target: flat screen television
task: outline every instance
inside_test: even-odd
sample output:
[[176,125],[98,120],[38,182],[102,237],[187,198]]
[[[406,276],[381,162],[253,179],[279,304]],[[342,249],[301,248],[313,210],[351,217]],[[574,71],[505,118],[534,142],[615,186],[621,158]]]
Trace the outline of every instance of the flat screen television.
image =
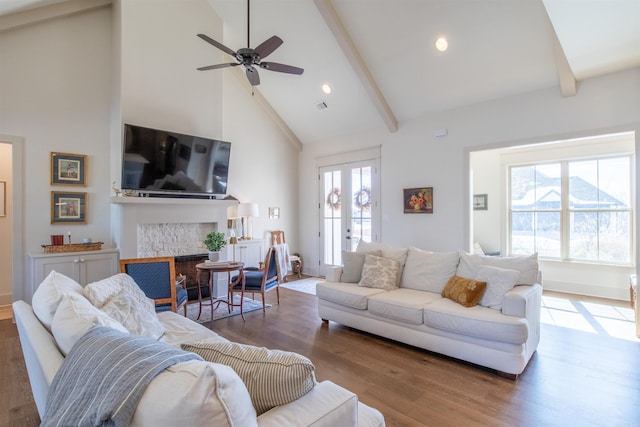
[[128,124],[124,124],[122,175],[121,186],[123,190],[133,190],[151,195],[200,195],[211,196],[226,195],[227,187],[231,145],[229,142],[149,128]]

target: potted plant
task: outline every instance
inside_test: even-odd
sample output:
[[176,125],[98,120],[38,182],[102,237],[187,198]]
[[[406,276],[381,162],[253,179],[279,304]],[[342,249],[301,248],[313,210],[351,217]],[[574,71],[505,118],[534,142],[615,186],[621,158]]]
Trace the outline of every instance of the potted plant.
[[224,233],[215,231],[208,234],[203,242],[207,248],[209,252],[209,261],[218,261],[221,249],[227,244]]

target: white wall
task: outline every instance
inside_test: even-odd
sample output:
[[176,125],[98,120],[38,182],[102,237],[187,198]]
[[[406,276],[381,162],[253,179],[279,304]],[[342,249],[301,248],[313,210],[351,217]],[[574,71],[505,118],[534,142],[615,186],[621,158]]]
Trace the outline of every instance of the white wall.
[[[2,59],[0,82],[0,133],[24,137],[24,161],[17,165],[24,179],[24,234],[15,238],[23,239],[25,251],[42,251],[41,245],[50,243],[50,235],[72,232],[72,237],[77,243],[84,235],[109,244],[109,207],[108,198],[111,186],[108,180],[109,129],[108,125],[111,75],[110,65],[111,35],[111,12],[109,7],[0,33],[0,55]],[[87,192],[89,205],[87,225],[50,225],[52,190]],[[50,155],[52,151],[87,155],[88,187],[62,186],[50,186]]]
[[[635,130],[640,138],[640,68],[580,82],[576,97],[563,98],[556,87],[449,111],[441,112],[401,123],[397,132],[392,134],[385,131],[356,135],[306,146],[300,157],[301,193],[318,195],[314,159],[329,148],[338,151],[346,151],[343,146],[356,147],[382,145],[381,175],[382,223],[382,241],[394,245],[412,245],[431,250],[469,249],[471,208],[470,204],[468,159],[470,151],[514,144],[534,143],[574,136],[584,136],[602,130]],[[402,213],[401,202],[402,189],[416,186],[434,186],[434,213],[430,215],[406,215]],[[301,228],[304,232],[303,251],[318,262],[318,244],[317,195],[313,203],[300,204]],[[435,138],[434,130],[448,128],[448,137]],[[620,289],[628,284],[616,284]]]
[[[198,72],[195,67],[215,61],[216,50],[196,36],[199,31],[217,38],[222,32],[219,19],[204,0],[158,1],[115,0],[113,6],[47,21],[0,33],[0,54],[2,61],[0,80],[0,133],[24,138],[24,160],[18,167],[24,179],[24,221],[18,238],[23,241],[24,252],[42,251],[41,245],[49,242],[51,234],[71,232],[76,242],[86,236],[105,243],[105,247],[113,245],[110,202],[112,181],[120,182],[121,126],[124,121],[208,137],[228,139],[232,142],[229,193],[242,200],[260,203],[261,217],[254,224],[255,234],[263,234],[268,227],[297,230],[296,151],[241,89],[236,98],[234,81],[223,91],[224,72]],[[79,188],[50,186],[50,151],[88,155],[88,186]],[[57,226],[50,224],[51,192],[55,190],[88,192],[88,221],[87,225]],[[281,208],[284,220],[274,223],[265,218],[272,203]],[[20,251],[17,255],[21,272],[26,272],[26,255]],[[226,105],[223,96],[231,97],[228,112],[222,113]],[[14,298],[21,298],[14,285]],[[296,241],[295,231],[291,231],[292,242]]]

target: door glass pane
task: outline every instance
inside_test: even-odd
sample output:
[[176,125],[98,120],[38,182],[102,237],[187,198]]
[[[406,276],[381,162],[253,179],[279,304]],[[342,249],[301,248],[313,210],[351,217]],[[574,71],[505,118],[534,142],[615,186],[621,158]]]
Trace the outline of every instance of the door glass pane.
[[337,170],[323,173],[323,179],[324,185],[323,210],[324,234],[323,232],[324,244],[324,264],[339,265],[342,263],[341,258],[342,244],[341,246],[342,236],[341,224],[342,222],[342,211],[341,171]]
[[351,222],[350,233],[351,248],[345,248],[345,250],[354,250],[361,239],[371,243],[371,178],[371,167],[358,167],[351,169]]

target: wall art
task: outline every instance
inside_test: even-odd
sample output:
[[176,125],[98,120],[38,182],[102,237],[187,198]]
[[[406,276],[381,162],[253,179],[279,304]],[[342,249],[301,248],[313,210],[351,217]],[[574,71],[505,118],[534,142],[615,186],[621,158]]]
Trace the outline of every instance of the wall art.
[[433,187],[423,187],[419,188],[403,189],[403,199],[404,213],[433,213]]
[[87,173],[86,164],[86,155],[51,152],[51,185],[69,185],[86,186],[87,182],[86,177]]
[[87,193],[71,192],[61,192],[51,191],[51,224],[87,224]]

